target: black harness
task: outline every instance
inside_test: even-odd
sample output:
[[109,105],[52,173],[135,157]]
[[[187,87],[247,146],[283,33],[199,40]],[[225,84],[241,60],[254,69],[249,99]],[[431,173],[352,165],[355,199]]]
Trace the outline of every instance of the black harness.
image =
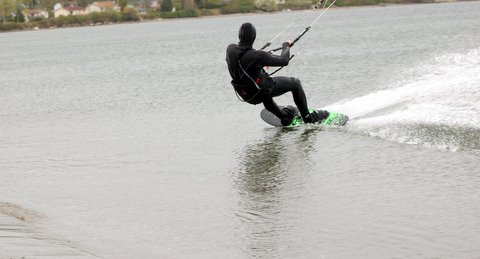
[[[236,59],[239,69],[240,67],[241,74],[237,76],[241,80],[244,74],[252,83],[244,83],[236,82],[234,78],[231,83],[234,88],[237,97],[240,101],[255,104],[262,102],[261,93],[263,92],[261,87],[258,85],[262,79],[258,78],[255,80],[248,74],[241,64],[240,59],[251,49],[247,49],[238,54]],[[230,60],[227,60],[229,63],[230,65]],[[248,69],[250,65],[246,67]]]

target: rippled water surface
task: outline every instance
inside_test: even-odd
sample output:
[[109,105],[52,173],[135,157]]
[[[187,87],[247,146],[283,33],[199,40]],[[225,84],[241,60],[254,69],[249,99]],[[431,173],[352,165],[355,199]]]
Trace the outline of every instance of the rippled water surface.
[[[296,21],[274,45],[295,37],[317,17],[317,12],[290,12],[258,15],[217,17],[107,26],[3,33],[0,37],[0,257],[41,256],[45,255],[116,258],[477,258],[480,254],[480,91],[480,2],[330,9],[292,50],[296,57],[279,74],[301,77],[311,107],[338,111],[350,115],[351,121],[344,128],[325,128],[310,125],[293,129],[271,128],[259,118],[261,107],[243,104],[234,97],[225,61],[225,47],[237,39],[237,31],[242,22],[249,21],[257,26],[257,47],[263,45],[291,22]],[[278,104],[292,104],[291,96],[278,97]]]

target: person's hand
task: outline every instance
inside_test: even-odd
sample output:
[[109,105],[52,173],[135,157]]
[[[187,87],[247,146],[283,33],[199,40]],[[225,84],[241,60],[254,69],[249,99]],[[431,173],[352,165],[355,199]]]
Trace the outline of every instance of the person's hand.
[[292,41],[287,41],[283,43],[283,46],[288,46],[289,47],[293,46],[293,45]]

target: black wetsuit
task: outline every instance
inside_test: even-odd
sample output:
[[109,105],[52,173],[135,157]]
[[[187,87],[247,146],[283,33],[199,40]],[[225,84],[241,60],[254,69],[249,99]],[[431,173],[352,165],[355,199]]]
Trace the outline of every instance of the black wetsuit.
[[255,28],[251,24],[247,23],[240,28],[239,37],[241,41],[237,44],[230,44],[227,48],[226,58],[230,74],[232,78],[232,84],[240,97],[247,102],[253,104],[263,103],[266,109],[273,113],[280,118],[284,118],[290,115],[279,108],[272,98],[282,95],[287,92],[291,91],[293,95],[294,101],[303,117],[307,116],[309,113],[305,94],[299,79],[292,77],[271,77],[263,68],[267,66],[275,67],[288,65],[290,57],[289,47],[289,43],[284,43],[281,55],[273,55],[264,51],[254,50],[252,46],[256,36]]

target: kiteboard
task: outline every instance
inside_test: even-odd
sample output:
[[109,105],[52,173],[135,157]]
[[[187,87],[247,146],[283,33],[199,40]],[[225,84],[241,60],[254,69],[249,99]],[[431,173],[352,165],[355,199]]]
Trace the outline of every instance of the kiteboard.
[[[344,126],[347,122],[349,118],[348,116],[337,112],[329,112],[329,116],[323,120],[320,124],[328,126]],[[260,117],[267,123],[273,126],[278,127],[284,127],[278,117],[264,108],[260,113]],[[303,120],[297,107],[293,107],[295,108],[295,113],[294,118],[291,124],[285,127],[294,127],[299,125],[306,124]],[[284,106],[279,106],[280,110],[286,107]],[[310,109],[310,112],[316,111],[314,109]]]

